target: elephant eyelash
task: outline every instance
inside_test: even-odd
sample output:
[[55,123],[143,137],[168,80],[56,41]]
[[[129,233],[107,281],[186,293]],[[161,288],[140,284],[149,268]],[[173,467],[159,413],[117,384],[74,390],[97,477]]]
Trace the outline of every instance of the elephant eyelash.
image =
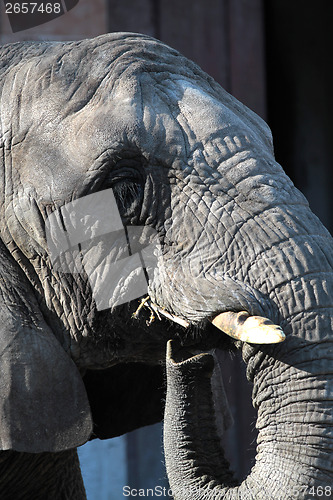
[[142,202],[143,196],[143,187],[140,181],[136,180],[132,180],[124,179],[113,183],[110,187],[112,187],[113,191],[120,213],[124,217],[131,217],[136,215],[140,210]]

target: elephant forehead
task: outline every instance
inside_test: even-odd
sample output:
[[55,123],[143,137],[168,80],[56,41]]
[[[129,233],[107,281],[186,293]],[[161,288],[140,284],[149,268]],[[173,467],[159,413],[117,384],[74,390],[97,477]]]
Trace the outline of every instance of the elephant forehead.
[[168,161],[169,165],[177,160],[185,164],[199,151],[212,151],[211,145],[218,144],[226,145],[227,150],[224,157],[220,147],[216,161],[217,165],[223,160],[225,155],[230,156],[233,152],[234,144],[245,143],[248,150],[260,149],[261,153],[272,154],[272,146],[270,130],[263,120],[231,96],[221,88],[213,88],[203,79],[196,79],[194,75],[187,77],[176,73],[141,75],[140,82],[141,99],[143,108],[142,121],[141,141],[143,148],[154,153],[155,157],[160,158],[162,162]]
[[[73,96],[69,103],[66,94],[61,94],[56,86],[52,87],[53,93],[48,97],[46,92],[40,95],[38,99],[28,101],[29,113],[23,113],[30,120],[27,125],[18,121],[17,126],[13,131],[16,145],[11,151],[13,167],[19,174],[22,184],[32,185],[40,197],[45,200],[66,199],[91,169],[97,168],[100,164],[99,160],[105,151],[117,151],[133,140],[140,122],[140,101],[136,87],[136,79],[122,80],[112,88],[109,81],[105,80],[97,91],[83,102],[81,96]],[[19,140],[22,135],[25,140]]]
[[45,131],[34,136],[30,135],[29,141],[20,143],[11,151],[12,163],[12,169],[6,174],[12,176],[14,191],[19,190],[22,185],[27,189],[32,188],[38,198],[47,201],[63,200],[68,198],[81,178],[85,175],[86,167],[83,162],[75,164],[69,157],[63,146],[63,141],[61,135],[61,127],[58,127],[58,133],[55,134],[50,131]]
[[120,80],[111,88],[101,86],[99,90],[89,102],[77,113],[73,115],[67,120],[70,133],[65,137],[64,146],[72,158],[81,157],[91,158],[91,162],[105,151],[117,151],[136,141],[142,121],[142,111],[139,86],[136,78]]
[[216,139],[224,139],[228,136],[243,136],[251,141],[259,142],[266,149],[270,139],[270,132],[268,128],[260,118],[226,93],[224,99],[222,94],[218,96],[199,86],[190,81],[181,79],[177,81],[177,88],[179,112],[177,116],[177,120],[186,132],[191,149],[196,150],[199,144],[205,145]]
[[178,80],[178,99],[179,113],[177,119],[189,124],[194,135],[203,138],[220,129],[226,128],[235,122],[235,115],[223,102],[214,96],[210,95],[206,91],[190,82],[185,80]]

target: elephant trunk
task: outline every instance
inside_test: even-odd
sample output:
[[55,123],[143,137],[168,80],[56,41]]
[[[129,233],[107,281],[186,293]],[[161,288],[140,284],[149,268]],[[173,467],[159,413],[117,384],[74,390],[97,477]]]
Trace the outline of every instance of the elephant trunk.
[[[214,417],[214,396],[211,382],[214,360],[210,353],[180,359],[170,343],[167,355],[167,391],[164,432],[166,463],[168,475],[175,499],[180,500],[255,498],[269,498],[273,500],[293,498],[315,498],[323,495],[330,496],[333,465],[332,442],[332,386],[333,378],[332,367],[333,353],[328,337],[331,331],[331,318],[327,311],[319,310],[303,313],[301,318],[289,318],[289,335],[285,342],[274,347],[266,346],[259,349],[247,344],[243,346],[243,356],[247,364],[247,375],[254,382],[253,403],[258,409],[257,426],[259,430],[256,463],[250,474],[239,486],[235,486],[220,445],[220,441]],[[299,328],[308,330],[312,323],[313,340],[299,338]]]
[[210,498],[210,496],[204,497],[204,492],[214,498],[218,487],[218,493],[222,498],[232,483],[232,475],[228,468],[228,464],[223,455],[213,417],[214,407],[211,389],[211,375],[213,371],[214,363],[213,357],[208,354],[204,354],[178,362],[174,362],[174,342],[169,341],[167,352],[167,390],[164,420],[164,447],[167,472],[173,496],[176,500]]

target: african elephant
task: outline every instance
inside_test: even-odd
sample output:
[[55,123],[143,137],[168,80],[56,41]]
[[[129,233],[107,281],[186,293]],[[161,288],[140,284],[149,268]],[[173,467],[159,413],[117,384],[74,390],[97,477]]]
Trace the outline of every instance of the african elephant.
[[[258,408],[259,445],[256,467],[244,484],[234,489],[225,461],[216,449],[217,441],[210,417],[200,419],[203,430],[209,429],[205,468],[200,465],[201,444],[190,435],[202,430],[191,424],[192,403],[184,407],[186,381],[168,370],[165,444],[169,478],[175,492],[185,470],[191,484],[202,486],[205,491],[220,481],[219,495],[228,498],[260,498],[264,485],[269,498],[286,498],[293,485],[326,485],[332,471],[332,337],[331,333],[332,257],[331,237],[310,210],[307,203],[275,161],[269,129],[261,119],[226,92],[193,63],[159,41],[143,35],[116,33],[78,42],[18,43],[1,48],[1,274],[1,377],[0,436],[1,498],[49,498],[85,498],[74,449],[92,437],[108,438],[163,418],[165,346],[170,339],[193,352],[205,352],[213,348],[241,348],[254,386],[253,399]],[[149,299],[139,312],[137,299],[98,309],[88,267],[110,248],[110,253],[124,252],[115,235],[111,242],[97,232],[102,221],[96,218],[91,241],[76,241],[77,252],[68,255],[82,262],[81,272],[54,263],[48,234],[56,250],[66,235],[65,213],[72,226],[72,235],[86,220],[83,213],[79,222],[66,209],[88,199],[97,204],[108,195],[116,201],[128,244],[137,227],[151,230],[143,243],[154,243],[155,262],[145,274]],[[273,346],[257,346],[229,339],[209,322],[227,310],[262,316],[283,327],[287,340]],[[199,395],[203,384],[209,384],[212,357],[196,355],[194,365],[205,365],[192,373],[197,379]],[[208,395],[196,402],[198,409],[212,404]],[[179,364],[192,372],[192,358]],[[47,225],[51,220],[60,224],[56,231]],[[118,289],[132,288],[124,279]],[[188,432],[190,439],[186,446],[181,445]],[[222,411],[226,403],[219,393]]]

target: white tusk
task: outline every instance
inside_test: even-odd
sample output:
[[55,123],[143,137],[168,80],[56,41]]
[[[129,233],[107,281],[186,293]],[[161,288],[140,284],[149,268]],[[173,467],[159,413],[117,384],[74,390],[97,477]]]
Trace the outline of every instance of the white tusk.
[[247,312],[243,311],[237,313],[228,311],[220,314],[211,320],[212,324],[221,330],[226,334],[235,339],[250,343],[259,344],[269,344],[278,343],[284,341],[286,337],[280,326],[274,324],[269,319],[258,316],[250,316]]

